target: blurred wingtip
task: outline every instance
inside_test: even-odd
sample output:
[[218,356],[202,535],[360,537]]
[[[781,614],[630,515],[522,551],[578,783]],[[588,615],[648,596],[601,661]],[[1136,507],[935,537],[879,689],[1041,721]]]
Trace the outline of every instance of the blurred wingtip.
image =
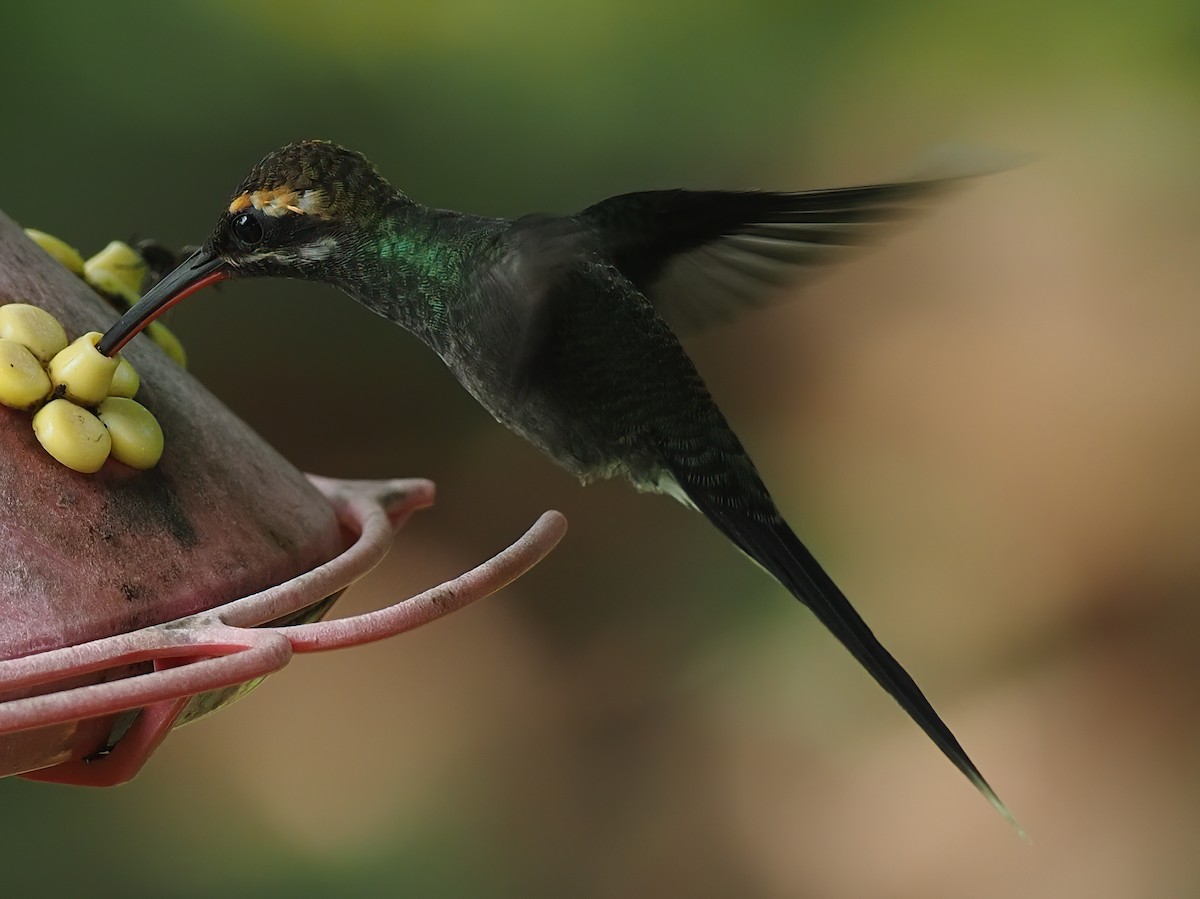
[[1031,165],[1041,160],[1041,153],[957,143],[936,145],[921,154],[908,169],[904,180],[953,182],[1000,174]]

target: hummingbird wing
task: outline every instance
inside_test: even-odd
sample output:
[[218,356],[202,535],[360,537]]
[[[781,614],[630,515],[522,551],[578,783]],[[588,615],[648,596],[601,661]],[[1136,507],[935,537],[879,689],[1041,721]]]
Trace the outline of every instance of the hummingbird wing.
[[928,206],[931,199],[965,180],[964,176],[802,192],[708,191],[671,190],[630,193],[609,198],[583,210],[575,218],[594,231],[602,248],[622,274],[641,290],[676,331],[695,330],[779,299],[785,287],[798,283],[827,263],[843,258],[848,250],[877,237],[886,225],[910,216]]

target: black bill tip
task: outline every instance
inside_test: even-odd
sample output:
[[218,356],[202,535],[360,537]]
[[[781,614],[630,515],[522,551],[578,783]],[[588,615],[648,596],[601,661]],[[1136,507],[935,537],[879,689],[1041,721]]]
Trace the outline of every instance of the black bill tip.
[[114,356],[132,338],[170,307],[206,286],[229,277],[229,269],[220,257],[206,248],[200,248],[164,277],[120,318],[103,336],[97,345],[97,349],[106,356]]

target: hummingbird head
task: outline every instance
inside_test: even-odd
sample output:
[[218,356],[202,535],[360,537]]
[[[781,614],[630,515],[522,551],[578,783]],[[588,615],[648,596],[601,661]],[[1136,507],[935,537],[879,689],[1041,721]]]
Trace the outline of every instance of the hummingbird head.
[[209,284],[231,278],[267,276],[327,280],[338,263],[357,254],[366,226],[392,203],[406,200],[363,155],[326,141],[303,141],[275,150],[257,164],[237,188],[207,241],[194,253],[164,277],[111,327],[97,346],[101,352],[111,356],[166,309]]

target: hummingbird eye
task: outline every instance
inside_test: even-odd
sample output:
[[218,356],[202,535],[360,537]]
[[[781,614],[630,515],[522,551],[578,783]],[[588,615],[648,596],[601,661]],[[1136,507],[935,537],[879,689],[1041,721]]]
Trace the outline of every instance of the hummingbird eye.
[[247,211],[236,216],[231,223],[231,231],[236,240],[245,247],[251,247],[259,243],[263,238],[264,234],[262,225],[255,216]]

